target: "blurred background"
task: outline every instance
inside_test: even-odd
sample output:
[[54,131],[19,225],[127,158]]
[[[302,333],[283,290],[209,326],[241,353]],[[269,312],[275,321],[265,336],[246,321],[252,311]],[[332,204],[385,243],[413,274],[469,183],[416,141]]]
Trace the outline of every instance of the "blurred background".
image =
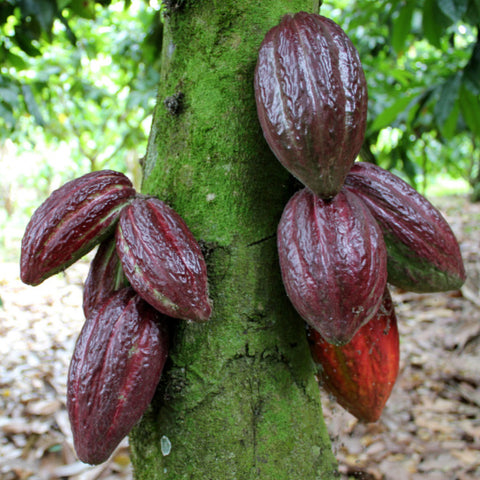
[[[145,152],[160,70],[163,6],[159,0],[0,0],[0,480],[67,478],[131,478],[127,442],[123,443],[110,462],[100,467],[88,467],[75,461],[64,404],[66,374],[75,339],[82,324],[81,285],[88,270],[88,259],[34,289],[22,285],[18,278],[19,245],[26,224],[34,209],[55,189],[67,181],[93,170],[108,168],[125,172],[139,188],[141,181],[140,160]],[[376,163],[400,176],[425,195],[446,215],[459,239],[469,275],[466,286],[459,293],[425,296],[395,292],[398,310],[403,318],[403,376],[379,425],[367,427],[358,424],[326,397],[326,414],[344,478],[387,479],[449,479],[480,478],[480,442],[478,354],[480,291],[479,228],[480,210],[480,0],[325,1],[320,12],[339,23],[359,50],[369,88],[369,118],[361,159]],[[172,8],[183,1],[167,2]]]
[[[162,28],[160,0],[2,0],[0,4],[0,232],[0,259],[15,260],[25,220],[48,193],[66,181],[92,170],[111,168],[126,172],[137,184],[140,180],[139,159],[144,155],[159,74]],[[480,150],[476,147],[480,137],[480,43],[478,39],[480,4],[474,0],[372,1],[325,1],[321,12],[339,22],[359,50],[367,78],[369,93],[368,130],[361,158],[395,171],[424,194],[469,194],[474,201],[480,198]]]

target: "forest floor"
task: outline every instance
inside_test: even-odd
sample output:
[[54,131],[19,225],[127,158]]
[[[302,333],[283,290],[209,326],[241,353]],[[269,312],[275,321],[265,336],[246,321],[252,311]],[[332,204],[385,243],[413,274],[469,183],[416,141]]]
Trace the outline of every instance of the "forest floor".
[[[322,392],[324,412],[342,477],[367,480],[474,480],[480,477],[480,204],[472,204],[464,197],[434,198],[433,203],[444,213],[460,243],[468,275],[466,285],[459,291],[437,294],[415,294],[392,289],[401,339],[401,356],[400,375],[379,422],[363,425]],[[132,478],[127,439],[122,443],[108,462],[93,468],[76,460],[65,404],[67,370],[77,335],[84,321],[81,306],[81,286],[88,270],[88,263],[82,261],[63,274],[52,278],[35,288],[25,286],[18,279],[18,264],[1,264],[0,273],[0,480],[94,480],[98,479],[119,480]]]

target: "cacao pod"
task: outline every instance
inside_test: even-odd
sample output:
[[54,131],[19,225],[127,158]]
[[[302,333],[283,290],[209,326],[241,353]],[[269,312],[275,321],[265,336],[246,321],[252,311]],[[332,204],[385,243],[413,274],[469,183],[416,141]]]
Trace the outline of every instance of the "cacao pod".
[[51,194],[34,213],[27,226],[22,240],[20,266],[20,274],[22,282],[32,285],[38,285],[47,278],[66,268],[87,253],[112,232],[121,210],[135,196],[135,191],[129,179],[123,173],[107,170],[90,173],[67,183]]
[[163,202],[155,198],[137,197],[122,211],[116,234],[117,250],[125,274],[133,288],[138,292],[141,297],[162,313],[175,318],[197,321],[206,321],[210,317],[211,309],[208,292],[206,264],[198,244],[182,218],[171,208]]
[[168,351],[166,318],[141,299],[131,288],[127,287],[113,294],[94,308],[85,323],[77,340],[69,370],[67,386],[67,407],[73,434],[74,445],[79,459],[85,463],[98,464],[106,461],[116,447],[140,418],[152,399],[162,372],[167,356]]
[[293,16],[285,15],[280,24],[268,31],[261,45],[256,68],[254,85],[258,116],[265,138],[271,149],[285,168],[318,195],[327,199],[339,192],[346,176],[360,150],[364,137],[367,113],[367,89],[365,77],[357,51],[343,30],[330,19],[314,14],[299,12]]
[[84,284],[83,297],[83,312],[87,318],[97,303],[100,303],[116,291],[128,286],[128,282],[123,272],[116,248],[115,236],[113,235],[103,241],[99,246],[94,258],[91,263],[88,275]]
[[430,292],[451,290],[459,288],[465,280],[465,271],[458,242],[448,224],[441,214],[429,201],[400,178],[388,171],[375,165],[359,161],[352,168],[346,179],[347,187],[361,198],[368,207],[382,229],[387,249],[388,260],[387,265],[389,283],[413,292]]
[[386,288],[381,306],[370,321],[360,329],[349,343],[343,346],[332,345],[325,341],[317,331],[309,329],[309,342],[314,361],[320,365],[319,374],[320,382],[325,389],[336,397],[338,403],[361,421],[372,422],[378,420],[390,395],[396,380],[399,368],[399,336],[396,317],[393,304],[389,293]]
[[290,300],[302,318],[315,329],[329,342],[340,345],[349,342],[357,330],[370,319],[380,305],[386,282],[386,250],[379,227],[363,202],[351,192],[342,190],[330,201],[323,200],[305,188],[294,195],[286,205],[278,227],[278,251],[283,281]]

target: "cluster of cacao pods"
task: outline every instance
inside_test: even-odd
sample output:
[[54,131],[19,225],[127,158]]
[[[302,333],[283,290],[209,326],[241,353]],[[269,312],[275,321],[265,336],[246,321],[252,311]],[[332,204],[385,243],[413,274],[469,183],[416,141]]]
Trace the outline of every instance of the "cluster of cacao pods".
[[375,165],[355,161],[364,139],[367,113],[367,86],[359,55],[345,32],[333,21],[320,15],[300,12],[294,15],[285,15],[279,24],[268,32],[260,47],[254,83],[258,116],[266,141],[281,164],[304,184],[304,188],[293,195],[285,208],[278,227],[277,237],[280,266],[286,292],[296,310],[308,325],[309,341],[324,387],[336,396],[338,402],[361,420],[374,421],[378,419],[392,390],[399,369],[399,344],[397,322],[387,283],[416,292],[442,291],[459,288],[466,278],[458,243],[446,221],[430,202],[397,176]]
[[182,218],[171,208],[159,199],[138,194],[129,179],[120,172],[105,170],[90,173],[67,183],[52,193],[34,213],[27,226],[21,244],[20,275],[23,283],[36,286],[49,277],[65,269],[97,245],[97,250],[84,285],[83,308],[86,320],[77,340],[69,369],[67,387],[67,405],[76,452],[80,460],[93,464],[103,463],[140,418],[152,399],[167,358],[169,345],[169,327],[172,318],[201,322],[207,321],[211,313],[205,261],[198,244]]

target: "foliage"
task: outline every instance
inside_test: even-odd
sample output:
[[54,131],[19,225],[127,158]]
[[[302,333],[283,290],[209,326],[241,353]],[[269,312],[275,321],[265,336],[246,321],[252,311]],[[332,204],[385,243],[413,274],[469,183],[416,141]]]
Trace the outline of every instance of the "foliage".
[[477,181],[480,157],[458,155],[457,145],[473,142],[480,137],[480,40],[478,30],[480,22],[480,2],[476,0],[425,0],[418,2],[400,0],[334,2],[335,8],[322,7],[322,13],[330,15],[342,25],[359,49],[366,73],[369,89],[369,126],[362,156],[366,159],[374,160],[388,168],[402,171],[413,185],[421,177],[446,171],[453,176],[463,176],[473,182]]
[[[21,141],[31,132],[35,125],[40,126],[49,141],[68,141],[74,137],[79,156],[87,159],[91,170],[101,168],[118,155],[145,142],[146,137],[144,121],[151,113],[158,76],[156,59],[159,55],[159,12],[143,3],[135,2],[135,8],[128,2],[61,0],[11,0],[0,4],[1,41],[0,54],[3,58],[0,79],[0,137]],[[123,160],[110,166],[122,169]]]
[[[37,124],[50,142],[74,139],[76,144],[76,161],[88,170],[108,165],[125,170],[124,152],[144,144],[146,137],[144,120],[151,111],[158,74],[157,62],[161,35],[160,13],[142,0],[5,0],[0,3],[0,57],[2,61],[0,80],[0,138],[24,139]],[[368,132],[362,156],[391,169],[400,170],[412,184],[427,176],[447,171],[451,176],[467,178],[473,185],[480,181],[480,158],[476,151],[472,156],[456,155],[457,146],[476,142],[480,136],[480,43],[478,29],[480,21],[480,0],[426,0],[410,2],[404,0],[360,1],[337,0],[323,3],[322,13],[332,17],[345,29],[359,49],[367,75],[370,95]]]
[[144,153],[159,77],[159,62],[162,26],[158,4],[152,7],[142,0],[133,1],[27,0],[0,1],[0,165],[10,173],[0,180],[0,245],[10,250],[7,230],[13,229],[15,238],[23,228],[24,220],[50,191],[66,181],[92,170],[107,168],[128,172],[138,186],[140,179],[139,157]]

